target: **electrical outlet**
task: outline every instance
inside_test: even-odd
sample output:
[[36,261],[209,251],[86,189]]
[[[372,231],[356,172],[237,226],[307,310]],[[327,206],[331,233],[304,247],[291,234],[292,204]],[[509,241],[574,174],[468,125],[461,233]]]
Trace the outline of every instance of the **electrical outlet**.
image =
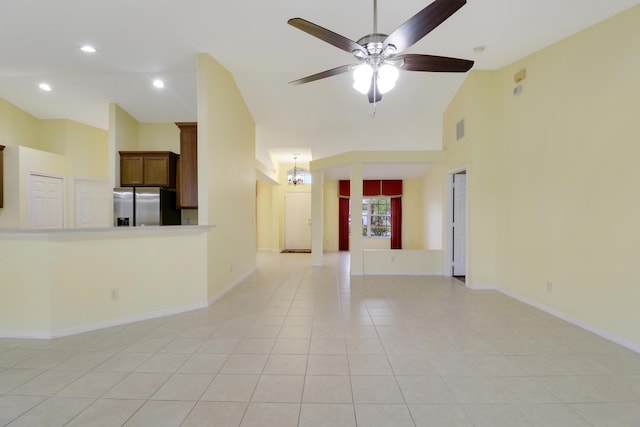
[[234,272],[233,271],[233,267],[231,264],[230,269],[230,273]]
[[115,301],[119,299],[119,293],[117,288],[112,288],[110,291],[110,299],[111,301]]
[[393,263],[395,261],[395,257],[393,256],[391,256],[391,262]]
[[551,281],[548,281],[546,285],[547,289],[548,292],[552,292],[553,290],[553,285]]

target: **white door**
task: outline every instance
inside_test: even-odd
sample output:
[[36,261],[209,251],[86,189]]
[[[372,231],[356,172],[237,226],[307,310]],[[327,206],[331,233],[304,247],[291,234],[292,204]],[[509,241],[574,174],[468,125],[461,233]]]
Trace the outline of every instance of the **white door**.
[[74,226],[77,228],[89,228],[110,227],[111,192],[106,179],[77,178],[74,182]]
[[464,172],[453,175],[453,247],[452,271],[453,276],[466,276],[466,211],[467,189],[467,177]]
[[285,249],[292,250],[304,250],[311,249],[311,192],[292,192],[285,194]]
[[63,179],[59,178],[34,174],[30,174],[29,185],[29,207],[28,222],[30,228],[46,229],[49,228],[64,228],[64,204]]

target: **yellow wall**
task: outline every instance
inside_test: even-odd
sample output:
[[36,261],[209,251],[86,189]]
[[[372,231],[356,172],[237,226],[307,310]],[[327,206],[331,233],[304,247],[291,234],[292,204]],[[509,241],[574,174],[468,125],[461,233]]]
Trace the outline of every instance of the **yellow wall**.
[[333,180],[327,180],[324,184],[324,190],[323,194],[324,198],[324,204],[323,218],[324,224],[323,228],[324,240],[324,251],[338,251],[339,249],[338,236],[339,238],[338,227],[339,214],[338,209],[339,202],[338,198],[339,190],[339,181]]
[[256,183],[255,160],[255,125],[231,74],[207,54],[198,54],[198,162],[199,198],[198,223],[202,225],[214,225],[208,236],[208,286],[210,298],[255,269],[256,239]]
[[0,331],[31,330],[48,330],[50,318],[50,293],[48,289],[49,277],[47,268],[33,268],[36,262],[48,263],[48,252],[47,243],[41,240],[27,239],[15,239],[4,237],[0,239],[0,263],[2,274],[0,285]]
[[425,249],[432,250],[443,250],[443,224],[445,204],[444,203],[444,190],[445,186],[444,181],[444,166],[440,165],[433,165],[422,179],[423,225],[423,240]]
[[[170,235],[162,234],[146,236],[85,239],[52,239],[50,243],[49,272],[51,284],[51,328],[57,330],[118,318],[196,305],[204,306],[207,300],[206,285],[205,233],[181,235]],[[118,289],[118,301],[110,301],[110,289]],[[103,260],[96,264],[95,259]]]
[[[444,170],[466,164],[468,168],[468,226],[469,264],[468,281],[472,285],[496,285],[508,292],[624,341],[640,344],[640,312],[637,307],[640,296],[637,242],[640,238],[640,230],[634,225],[640,214],[640,198],[634,197],[640,173],[635,164],[640,154],[635,125],[640,107],[637,79],[640,69],[637,48],[640,43],[640,7],[636,7],[495,72],[474,72],[469,77],[447,111],[444,120],[445,147],[450,154]],[[452,142],[453,124],[462,117],[466,118],[467,132],[464,141]],[[523,68],[528,69],[521,96],[513,96],[513,74]],[[547,282],[553,283],[552,292],[547,291]]]
[[113,182],[113,187],[120,187],[120,164],[119,151],[135,151],[140,150],[139,145],[139,123],[126,111],[116,104],[110,104],[109,115],[109,171],[113,173],[110,177],[110,182]]
[[180,132],[178,127],[173,123],[139,123],[138,129],[139,133],[139,150],[158,151],[170,151],[180,154]]
[[256,206],[257,218],[256,229],[257,249],[261,251],[275,251],[278,249],[276,235],[272,227],[274,210],[273,201],[273,194],[276,190],[276,186],[270,183],[263,181],[257,181],[256,198]]
[[[207,300],[206,271],[206,232],[201,230],[182,231],[178,233],[153,232],[149,229],[137,234],[123,230],[79,234],[5,234],[0,237],[0,269],[3,275],[0,288],[0,335],[42,337],[70,334],[121,323],[206,306]],[[118,299],[111,301],[111,289],[117,289]]]
[[72,226],[71,216],[73,208],[73,201],[70,196],[74,177],[95,178],[106,178],[108,174],[108,134],[103,130],[68,120],[38,120],[3,100],[0,100],[0,144],[7,146],[4,154],[5,160],[4,195],[5,199],[4,208],[0,209],[0,228],[24,228],[28,226],[28,183],[31,172],[64,178],[66,198],[65,213],[65,226]]
[[69,176],[86,177],[94,177],[107,178],[109,173],[108,166],[108,136],[106,131],[76,122],[68,120],[64,120],[65,130],[65,149],[64,154],[67,159],[67,172]]
[[403,180],[402,211],[402,245],[403,249],[424,249],[424,240],[423,242],[424,232],[423,189],[421,180]]
[[39,133],[39,120],[18,108],[1,98],[0,99],[0,145],[11,146],[24,146],[38,149]]
[[37,145],[31,148],[63,155],[66,153],[66,120],[41,120],[38,124],[39,131]]

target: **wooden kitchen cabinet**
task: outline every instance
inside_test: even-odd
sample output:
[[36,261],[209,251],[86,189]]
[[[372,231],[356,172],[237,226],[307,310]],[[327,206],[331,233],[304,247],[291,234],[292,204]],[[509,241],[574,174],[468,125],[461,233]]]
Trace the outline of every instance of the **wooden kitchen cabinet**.
[[172,152],[164,151],[120,151],[120,185],[125,187],[128,186],[154,186],[176,188],[176,179],[178,155]]
[[0,208],[3,208],[3,151],[5,147],[6,146],[0,145]]
[[180,160],[179,165],[177,194],[178,200],[178,207],[184,209],[194,209],[198,207],[198,179],[197,156],[197,122],[181,122],[176,124],[180,130]]

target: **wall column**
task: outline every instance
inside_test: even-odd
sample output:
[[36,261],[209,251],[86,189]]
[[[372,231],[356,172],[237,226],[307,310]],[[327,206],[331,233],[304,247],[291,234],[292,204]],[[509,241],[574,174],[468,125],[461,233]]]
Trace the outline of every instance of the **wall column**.
[[350,166],[350,191],[351,217],[350,256],[351,265],[350,266],[350,274],[353,276],[359,276],[363,275],[363,239],[361,227],[363,191],[363,165],[360,163],[352,163]]
[[324,239],[323,226],[324,218],[323,220],[324,200],[323,196],[324,182],[324,171],[311,171],[312,179],[312,189],[311,200],[312,212],[311,216],[312,222],[312,266],[321,266],[323,263],[323,245]]

